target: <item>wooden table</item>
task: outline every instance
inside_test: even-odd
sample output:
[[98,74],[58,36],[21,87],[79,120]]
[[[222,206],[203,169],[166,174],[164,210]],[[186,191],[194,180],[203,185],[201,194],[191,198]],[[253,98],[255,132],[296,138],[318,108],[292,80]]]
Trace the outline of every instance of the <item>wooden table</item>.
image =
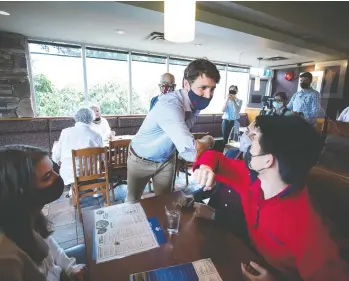
[[[211,258],[223,280],[244,280],[241,273],[240,263],[252,260],[259,261],[259,258],[238,239],[231,234],[217,226],[214,222],[202,219],[198,219],[193,216],[193,210],[183,210],[181,216],[179,233],[170,237],[166,232],[168,242],[155,249],[129,257],[99,264],[92,260],[92,246],[94,222],[94,214],[92,210],[83,212],[83,222],[88,264],[90,272],[91,281],[129,281],[129,274],[140,272],[191,262],[205,258]],[[141,203],[148,217],[156,216],[159,220],[162,227],[164,228],[165,217],[164,208],[166,203],[176,200],[181,195],[181,191],[170,194],[141,200]]]

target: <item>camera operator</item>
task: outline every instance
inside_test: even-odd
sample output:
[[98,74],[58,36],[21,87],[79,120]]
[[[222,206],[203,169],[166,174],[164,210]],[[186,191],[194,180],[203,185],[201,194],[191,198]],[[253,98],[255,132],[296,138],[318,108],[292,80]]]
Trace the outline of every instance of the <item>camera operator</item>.
[[229,91],[228,96],[222,109],[223,114],[222,119],[222,130],[224,142],[225,145],[228,141],[233,127],[234,127],[235,121],[239,122],[240,116],[240,112],[242,105],[242,100],[238,99],[236,96],[238,91],[238,87],[234,85],[229,86]]
[[282,92],[279,92],[274,95],[274,96],[272,104],[272,108],[268,111],[267,111],[265,115],[274,116],[288,116],[292,115],[292,113],[287,107],[287,97],[286,93]]

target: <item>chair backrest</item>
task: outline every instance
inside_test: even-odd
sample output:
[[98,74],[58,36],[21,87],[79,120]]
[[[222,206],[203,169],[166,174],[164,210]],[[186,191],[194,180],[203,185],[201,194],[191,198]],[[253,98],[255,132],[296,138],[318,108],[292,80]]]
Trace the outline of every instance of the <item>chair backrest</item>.
[[109,144],[109,168],[113,169],[114,168],[123,168],[127,167],[127,161],[130,143],[131,142],[130,138],[125,140],[120,140],[110,141]]
[[107,166],[105,162],[108,158],[107,157],[107,147],[98,147],[96,148],[88,148],[76,150],[72,150],[72,156],[74,172],[74,177],[78,182],[87,181],[93,180],[106,177],[108,181],[108,170],[104,168]]
[[195,139],[196,140],[200,139],[205,136],[210,134],[208,133],[210,132],[196,132],[198,133],[193,133],[193,135]]

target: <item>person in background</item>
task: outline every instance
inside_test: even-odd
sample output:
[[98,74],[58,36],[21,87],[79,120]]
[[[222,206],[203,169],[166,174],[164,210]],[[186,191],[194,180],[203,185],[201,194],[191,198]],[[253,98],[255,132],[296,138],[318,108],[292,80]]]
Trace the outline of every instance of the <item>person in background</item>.
[[216,66],[211,62],[205,59],[198,59],[191,62],[184,71],[184,88],[168,93],[160,98],[156,106],[149,112],[139,130],[131,142],[129,152],[129,156],[127,162],[127,186],[128,190],[126,200],[126,202],[134,203],[141,199],[144,189],[151,177],[154,185],[155,196],[171,192],[175,174],[176,148],[180,157],[189,162],[194,162],[197,156],[201,154],[204,150],[211,149],[214,145],[214,140],[212,136],[206,136],[200,140],[196,140],[190,131],[194,124],[201,110],[205,109],[209,104],[213,96],[216,85],[220,80],[220,75]]
[[[312,125],[306,122],[303,118],[296,116],[289,117],[281,116],[257,116],[254,128],[249,131],[252,142],[250,153],[249,168],[257,172],[259,178],[252,180],[244,161],[228,159],[222,154],[215,151],[206,151],[198,159],[194,165],[194,176],[197,182],[207,190],[211,190],[216,180],[228,185],[236,190],[240,195],[249,234],[252,243],[268,264],[272,266],[292,280],[296,278],[308,281],[349,280],[349,264],[344,255],[341,242],[346,237],[341,237],[331,222],[331,214],[322,211],[313,199],[317,192],[316,188],[309,189],[305,183],[310,169],[315,165],[323,146],[323,140]],[[270,272],[256,264],[251,262],[251,266],[259,272],[260,276],[254,276],[246,271],[246,265],[242,265],[243,274],[250,280],[275,280]]]
[[90,107],[93,111],[95,115],[95,118],[91,124],[91,126],[92,130],[93,130],[101,135],[103,141],[108,141],[111,134],[111,129],[107,120],[101,116],[100,106],[98,104],[94,104]]
[[54,171],[52,161],[48,158],[48,153],[39,148],[22,145],[12,145],[0,147],[0,280],[7,281],[42,281],[85,280],[85,265],[76,263],[75,258],[69,258],[53,238],[49,223],[42,212],[44,206],[58,199],[62,195],[64,187],[63,179]]
[[75,114],[74,118],[75,120],[75,126],[67,128],[62,130],[60,137],[52,152],[52,159],[55,163],[60,164],[60,174],[64,181],[64,184],[70,188],[68,197],[72,195],[72,190],[71,186],[74,182],[74,174],[72,158],[72,150],[82,149],[86,148],[95,147],[104,147],[101,135],[91,129],[91,124],[94,118],[92,110],[88,108],[80,108]]
[[343,122],[349,122],[349,107],[348,107],[344,109],[340,115],[337,120]]
[[274,95],[274,100],[272,106],[273,106],[272,109],[267,112],[266,115],[277,116],[289,116],[293,115],[291,111],[287,108],[287,97],[286,93],[282,92],[279,92]]
[[294,115],[299,115],[301,112],[304,116],[304,119],[308,121],[310,124],[315,125],[316,123],[316,118],[319,117],[321,108],[321,100],[320,93],[313,89],[311,85],[313,78],[312,74],[310,72],[306,72],[300,75],[300,85],[302,89],[294,94],[291,99],[287,106],[288,109],[291,110]]
[[160,94],[159,95],[152,98],[150,104],[150,109],[149,111],[153,110],[152,109],[158,101],[159,98],[163,95],[169,92],[173,92],[175,89],[176,88],[175,79],[174,75],[170,73],[164,73],[160,78],[160,82],[158,86],[159,86],[160,90]]
[[222,119],[222,135],[223,133],[224,145],[228,142],[232,129],[234,126],[235,122],[239,122],[240,116],[240,112],[242,105],[242,100],[241,100],[236,97],[238,92],[238,87],[232,84],[229,88],[229,92],[226,100],[224,105],[222,109],[223,114]]

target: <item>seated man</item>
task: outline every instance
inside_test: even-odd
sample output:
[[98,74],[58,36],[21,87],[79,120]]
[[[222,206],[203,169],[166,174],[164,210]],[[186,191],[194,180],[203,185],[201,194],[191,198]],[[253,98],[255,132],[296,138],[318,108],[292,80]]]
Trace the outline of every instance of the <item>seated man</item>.
[[67,128],[62,130],[59,140],[55,146],[52,152],[52,160],[56,163],[60,165],[60,174],[64,181],[64,186],[70,186],[69,195],[70,197],[72,194],[72,190],[70,185],[74,183],[74,174],[72,158],[72,150],[94,147],[103,147],[103,143],[101,135],[91,129],[90,126],[93,120],[93,113],[91,109],[87,108],[80,108],[75,114],[74,118],[76,123],[74,127]]
[[110,126],[108,122],[105,118],[101,116],[101,112],[100,107],[98,104],[95,104],[90,107],[93,111],[95,115],[95,118],[91,124],[91,129],[100,134],[102,138],[103,141],[108,142],[111,134],[111,130]]
[[[252,139],[251,156],[249,163],[249,167],[258,173],[258,178],[252,181],[244,161],[227,159],[223,154],[213,151],[207,151],[202,154],[194,165],[196,181],[208,190],[212,189],[216,180],[232,187],[239,193],[251,242],[268,263],[287,276],[292,278],[299,277],[306,281],[349,280],[349,264],[342,258],[338,241],[332,237],[332,230],[324,223],[328,221],[328,216],[322,217],[313,206],[305,181],[310,168],[315,164],[323,145],[322,138],[309,123],[300,117],[266,116],[257,116],[254,128],[249,132]],[[249,280],[275,280],[270,272],[251,262],[251,266],[257,269],[260,274],[257,278],[246,271],[242,264],[242,271]]]

